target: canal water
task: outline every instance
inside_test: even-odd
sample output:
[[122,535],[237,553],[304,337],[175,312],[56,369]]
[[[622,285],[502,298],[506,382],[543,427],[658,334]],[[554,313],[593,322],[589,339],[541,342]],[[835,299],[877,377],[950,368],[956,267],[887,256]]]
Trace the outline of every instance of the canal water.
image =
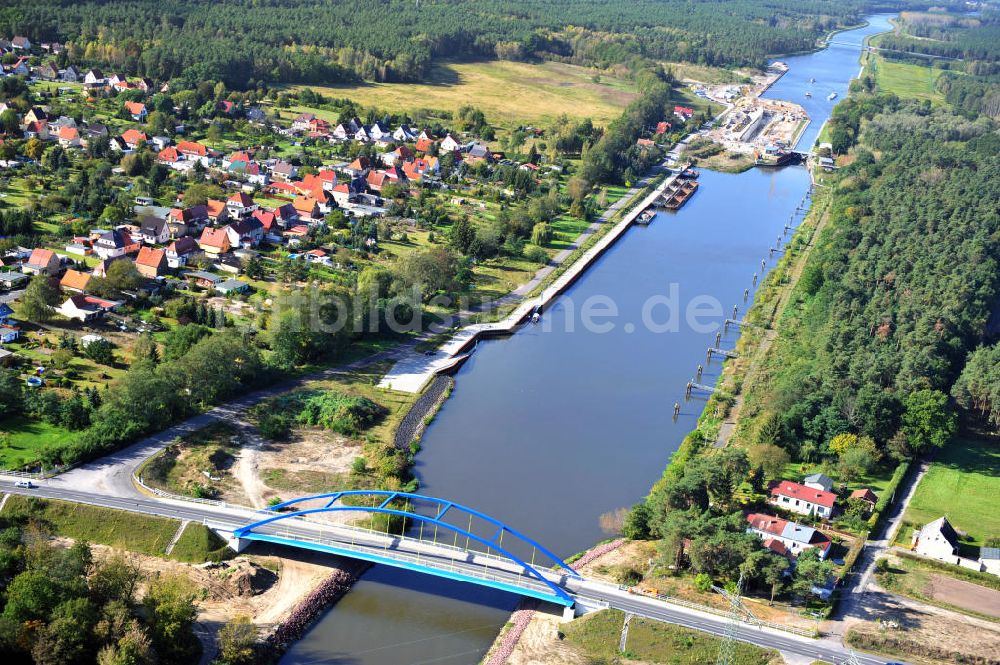
[[[457,375],[454,392],[426,432],[417,462],[422,492],[469,505],[506,522],[565,557],[609,536],[600,519],[643,498],[701,412],[703,400],[684,401],[684,391],[734,305],[745,313],[744,293],[810,185],[809,173],[801,166],[772,170],[755,169],[739,175],[702,172],[700,190],[678,213],[660,213],[648,227],[633,227],[535,324],[506,339],[482,342]],[[468,665],[479,661],[519,599],[494,591],[377,565],[287,653],[281,664],[332,663],[358,665]],[[857,72],[862,38],[889,28],[885,16],[876,16],[863,28],[839,34],[834,41],[851,45],[786,59],[792,69],[769,91],[767,96],[805,102],[813,121],[801,141],[813,141],[834,103],[825,98],[834,89],[841,99]],[[720,367],[707,365],[702,382],[713,383]],[[810,86],[826,93],[808,100],[802,95]],[[674,402],[683,404],[679,418],[671,417]],[[721,346],[732,346],[732,332]]]

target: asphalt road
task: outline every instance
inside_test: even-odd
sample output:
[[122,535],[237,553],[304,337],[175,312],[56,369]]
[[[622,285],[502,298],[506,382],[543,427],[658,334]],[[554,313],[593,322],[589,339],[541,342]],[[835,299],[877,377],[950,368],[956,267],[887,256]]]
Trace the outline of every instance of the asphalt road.
[[[343,537],[343,527],[299,520],[288,520],[260,529],[261,533],[279,537],[335,543],[340,547],[377,555],[417,560],[426,565],[433,565],[475,578],[487,577],[516,586],[529,586],[541,590],[548,590],[542,583],[526,579],[516,565],[492,559],[484,571],[484,557],[463,553],[456,557],[455,551],[432,543],[403,539],[354,530],[349,543]],[[39,481],[34,488],[16,487],[13,480],[0,480],[0,492],[63,500],[142,513],[148,515],[202,523],[220,531],[229,532],[263,517],[263,512],[245,508],[150,498],[143,495],[124,497],[67,488],[58,483]],[[647,597],[634,595],[613,586],[597,582],[572,580],[551,572],[545,576],[562,584],[584,605],[608,606],[640,616],[684,626],[721,636],[727,633],[729,622],[724,618]],[[838,643],[807,638],[743,624],[739,633],[739,640],[807,658],[838,664],[848,662],[851,652]],[[885,658],[858,654],[858,661],[863,665],[882,665],[888,662]]]

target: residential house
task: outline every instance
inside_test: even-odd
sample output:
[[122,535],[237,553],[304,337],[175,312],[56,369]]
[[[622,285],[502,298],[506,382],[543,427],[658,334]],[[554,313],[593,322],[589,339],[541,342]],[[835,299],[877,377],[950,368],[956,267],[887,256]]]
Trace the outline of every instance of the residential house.
[[30,76],[30,69],[28,65],[29,57],[27,56],[22,56],[13,63],[9,65],[4,66],[5,73],[12,76]]
[[45,63],[37,68],[37,76],[40,78],[51,81],[56,80],[59,76],[58,70],[56,68],[52,63]]
[[86,290],[92,277],[90,273],[83,272],[72,269],[67,269],[60,281],[60,286],[63,290],[83,294]]
[[108,312],[113,311],[120,306],[122,302],[112,301],[92,296],[78,294],[69,297],[56,311],[67,318],[79,320],[83,323],[102,318]]
[[451,152],[460,151],[462,146],[458,141],[453,138],[451,134],[448,134],[441,142],[440,149],[445,152]]
[[308,135],[315,137],[327,137],[330,133],[330,123],[322,118],[313,118],[309,123]]
[[299,215],[294,205],[290,203],[286,203],[274,209],[273,214],[278,225],[283,228],[288,228],[296,223],[299,219]]
[[165,250],[148,247],[142,247],[140,250],[135,262],[135,266],[140,274],[150,279],[155,279],[164,271],[167,266],[166,254]]
[[248,218],[240,220],[231,224],[226,227],[231,247],[257,247],[263,239],[264,235],[264,227],[261,221],[252,216]]
[[0,302],[0,324],[7,324],[9,319],[14,316],[14,310],[6,303]]
[[71,242],[67,244],[64,248],[67,253],[83,256],[87,256],[93,254],[93,246],[91,240],[85,237],[74,237]]
[[112,259],[121,257],[133,251],[138,251],[138,243],[134,243],[129,233],[122,229],[115,229],[102,233],[94,243],[94,251],[101,259]]
[[224,115],[230,115],[236,110],[236,106],[233,101],[225,100],[220,100],[216,105],[216,110],[220,113]]
[[295,179],[298,173],[298,168],[290,163],[283,161],[277,161],[270,167],[271,177],[282,182],[288,182]]
[[124,105],[126,111],[131,116],[134,121],[141,122],[145,122],[147,115],[147,110],[145,104],[141,102],[126,101]]
[[227,227],[220,228],[205,228],[203,231],[199,240],[199,247],[207,254],[216,256],[231,251],[231,242]]
[[23,122],[26,124],[34,122],[48,122],[49,117],[46,111],[39,107],[31,107],[28,112],[26,112],[23,118]]
[[172,208],[169,213],[168,222],[171,232],[171,236],[176,238],[187,234],[192,231],[200,231],[209,221],[208,208],[206,204],[201,204],[184,208]]
[[392,133],[388,128],[388,127],[381,122],[375,122],[368,130],[368,134],[370,138],[377,141],[389,138],[392,138]]
[[[19,338],[20,330],[19,326],[4,324],[0,324],[0,343],[10,343],[14,342]],[[0,366],[8,366],[12,361],[10,360],[12,352],[0,348]]]
[[342,207],[349,203],[352,194],[348,184],[338,184],[332,191],[332,195],[337,205]]
[[101,123],[86,123],[84,130],[84,135],[88,138],[96,138],[106,136],[108,136],[109,132],[107,126]]
[[302,113],[293,120],[291,127],[293,131],[302,133],[310,131],[310,123],[317,117],[313,114],[309,113]]
[[955,564],[958,557],[958,535],[947,519],[943,516],[915,530],[912,537],[913,541],[913,550],[918,554],[931,558]]
[[24,36],[15,36],[11,41],[11,48],[18,50],[29,50],[32,48],[32,44],[28,38]]
[[350,177],[356,177],[363,176],[371,167],[371,163],[370,159],[364,156],[360,156],[343,169]]
[[653,147],[657,144],[653,140],[646,138],[638,138],[636,141],[636,145],[641,148],[648,148]]
[[387,177],[385,171],[370,171],[367,175],[366,180],[368,189],[375,193],[380,193],[387,181]]
[[412,142],[416,139],[416,135],[412,129],[406,124],[402,124],[393,132],[392,137],[399,142]]
[[399,146],[393,151],[384,153],[380,156],[383,162],[386,166],[393,166],[412,160],[414,156],[413,152],[406,146]]
[[267,211],[262,209],[258,209],[253,213],[252,218],[261,224],[263,236],[264,238],[275,241],[280,241],[280,231],[273,211]]
[[189,236],[179,237],[167,247],[166,252],[167,265],[171,268],[178,268],[186,265],[190,257],[199,251],[198,243],[195,239]]
[[433,152],[434,148],[434,141],[430,138],[421,138],[416,141],[415,150],[420,153],[427,154]]
[[162,244],[167,242],[170,238],[170,232],[166,220],[153,216],[145,216],[140,220],[139,229],[139,236],[142,241],[147,244]]
[[493,162],[493,156],[487,146],[478,143],[472,145],[466,153],[465,160],[470,163],[474,163],[482,161],[489,163]]
[[157,161],[175,170],[184,171],[190,169],[191,163],[186,161],[174,146],[168,146],[160,151],[157,156]]
[[214,224],[221,224],[226,222],[229,218],[229,213],[226,202],[209,198],[206,203],[206,212],[208,220]]
[[354,140],[362,143],[367,142],[372,139],[367,129],[363,125],[355,132],[353,136]]
[[134,150],[148,142],[148,135],[135,129],[130,128],[121,134],[121,138],[130,150]]
[[201,162],[203,166],[209,166],[212,160],[210,150],[205,146],[197,142],[187,141],[180,141],[177,145],[177,150],[187,161],[197,161]]
[[60,128],[57,135],[59,143],[63,148],[76,148],[81,146],[81,141],[78,129],[74,127],[65,126]]
[[655,132],[657,134],[664,134],[670,131],[671,127],[670,123],[665,121],[661,121],[656,125]]
[[54,276],[59,272],[61,264],[59,256],[51,250],[40,248],[32,250],[30,257],[22,266],[22,271],[29,274]]
[[251,215],[259,207],[249,195],[243,192],[239,192],[232,195],[227,201],[226,206],[231,218],[242,219]]
[[36,138],[40,140],[49,140],[49,133],[47,125],[47,121],[41,120],[43,121],[36,121],[25,124],[23,130],[23,138],[28,139]]
[[91,69],[84,75],[84,85],[88,87],[97,87],[105,85],[106,79],[102,71],[98,69]]
[[322,216],[318,201],[314,197],[308,196],[298,196],[292,204],[299,218],[308,220],[313,219],[320,219]]
[[771,488],[771,504],[799,514],[828,518],[832,516],[837,495],[831,492],[821,490],[783,479]]
[[251,123],[256,124],[267,124],[267,116],[265,110],[255,106],[248,109],[246,113],[247,120]]
[[[811,548],[818,548],[821,559],[826,559],[832,543],[828,537],[816,529],[774,516],[756,513],[751,513],[746,517],[749,524],[748,532],[756,534],[763,539],[765,546],[777,552],[796,557],[804,551]],[[775,547],[776,542],[782,547]]]
[[23,287],[27,283],[29,276],[21,272],[15,271],[0,271],[0,290],[10,290]]
[[335,127],[332,132],[332,138],[340,141],[344,141],[348,139],[352,134],[342,122]]
[[806,487],[808,487],[826,492],[831,492],[833,487],[833,480],[829,477],[822,473],[816,473],[804,478],[803,483]]
[[63,82],[74,83],[80,82],[83,78],[83,74],[75,65],[71,65],[62,71],[60,77]]
[[682,120],[686,120],[692,117],[694,113],[694,109],[689,107],[680,106],[675,106],[673,111],[674,115]]

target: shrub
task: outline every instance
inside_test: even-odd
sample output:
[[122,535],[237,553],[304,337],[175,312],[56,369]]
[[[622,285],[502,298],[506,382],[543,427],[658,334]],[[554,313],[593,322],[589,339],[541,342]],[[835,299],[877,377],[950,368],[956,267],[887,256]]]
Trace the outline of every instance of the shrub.
[[694,577],[694,586],[699,590],[706,593],[712,589],[713,583],[711,576],[706,573],[700,573]]
[[299,422],[307,425],[323,427],[343,434],[354,435],[372,426],[388,412],[384,407],[366,398],[346,395],[332,391],[328,391],[310,395],[305,399],[298,417]]

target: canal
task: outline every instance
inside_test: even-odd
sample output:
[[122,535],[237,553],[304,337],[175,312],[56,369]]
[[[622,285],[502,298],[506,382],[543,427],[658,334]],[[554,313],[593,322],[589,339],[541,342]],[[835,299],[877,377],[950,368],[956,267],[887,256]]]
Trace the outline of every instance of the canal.
[[[739,175],[702,172],[699,192],[678,213],[660,213],[649,227],[633,227],[535,324],[509,338],[482,343],[457,374],[455,390],[427,431],[416,463],[423,493],[462,502],[505,521],[566,557],[608,536],[601,519],[642,499],[686,434],[693,428],[703,401],[684,402],[684,389],[734,304],[745,312],[744,293],[810,185],[809,173],[801,166],[772,170],[755,169]],[[357,665],[467,665],[479,661],[518,601],[505,593],[376,566],[283,657],[282,664],[335,663]],[[833,90],[842,98],[857,70],[862,39],[890,28],[886,16],[874,16],[864,28],[837,34],[834,45],[824,51],[785,59],[791,69],[766,95],[803,103],[813,119],[799,143],[800,150],[813,142],[835,102],[825,99]],[[703,382],[713,383],[720,366],[707,366]],[[679,418],[672,419],[673,403],[683,404]],[[722,346],[733,345],[732,333]]]

